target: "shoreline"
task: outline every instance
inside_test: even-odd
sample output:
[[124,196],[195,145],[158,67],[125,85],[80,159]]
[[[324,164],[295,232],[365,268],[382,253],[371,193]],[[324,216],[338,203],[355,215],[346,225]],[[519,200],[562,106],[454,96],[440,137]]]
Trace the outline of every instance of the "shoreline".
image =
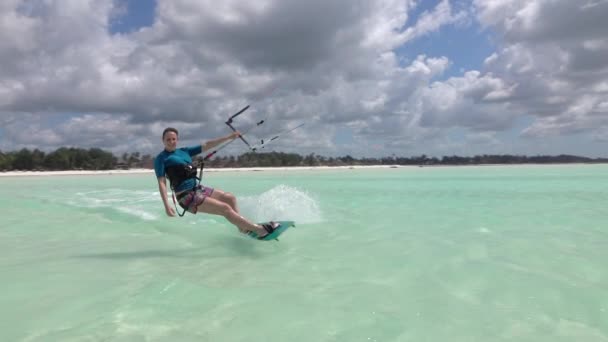
[[[606,165],[601,163],[549,163],[547,164],[485,164],[463,165],[359,165],[337,166],[308,166],[286,167],[254,167],[232,168],[205,168],[205,172],[252,172],[275,171],[297,171],[330,170],[380,169],[395,169],[418,168],[446,168],[453,167],[457,168],[470,167],[526,167],[559,166],[602,165]],[[153,169],[131,169],[125,170],[117,169],[115,170],[76,170],[54,171],[0,171],[0,177],[19,177],[42,176],[69,176],[92,175],[124,175],[151,174],[155,173]]]
[[[76,170],[54,171],[12,171],[0,172],[0,177],[16,177],[39,176],[64,176],[87,175],[115,175],[154,174],[154,169],[132,169],[124,170],[118,169],[116,170]],[[204,172],[242,172],[275,171],[290,171],[313,170],[329,170],[352,169],[368,169],[391,168],[419,167],[417,166],[385,165],[366,165],[362,166],[312,166],[290,167],[254,167],[232,168],[205,168]]]

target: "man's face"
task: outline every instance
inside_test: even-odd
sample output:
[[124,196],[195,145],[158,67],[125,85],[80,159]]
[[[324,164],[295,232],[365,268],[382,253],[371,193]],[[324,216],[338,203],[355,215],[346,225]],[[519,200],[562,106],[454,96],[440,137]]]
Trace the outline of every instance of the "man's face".
[[178,135],[174,132],[168,132],[164,135],[163,140],[163,142],[166,150],[170,152],[174,151],[176,148],[178,140]]

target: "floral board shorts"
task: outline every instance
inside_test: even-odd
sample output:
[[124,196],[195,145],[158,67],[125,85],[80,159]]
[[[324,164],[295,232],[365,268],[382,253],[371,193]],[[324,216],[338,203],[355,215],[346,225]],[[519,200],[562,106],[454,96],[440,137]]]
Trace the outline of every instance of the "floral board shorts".
[[198,206],[204,202],[205,198],[209,197],[213,193],[214,189],[209,187],[206,187],[202,185],[198,185],[195,189],[181,194],[178,197],[178,202],[181,207],[196,215]]

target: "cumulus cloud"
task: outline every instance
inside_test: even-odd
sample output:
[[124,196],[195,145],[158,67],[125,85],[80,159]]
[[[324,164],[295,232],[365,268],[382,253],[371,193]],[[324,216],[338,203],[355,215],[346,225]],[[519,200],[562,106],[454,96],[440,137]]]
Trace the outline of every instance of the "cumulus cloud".
[[[266,131],[288,127],[296,120],[309,120],[318,142],[331,149],[333,128],[326,123],[351,125],[360,135],[375,134],[385,115],[402,126],[390,126],[396,135],[411,116],[399,117],[405,105],[400,99],[445,70],[448,61],[445,57],[433,58],[420,57],[404,68],[392,49],[462,18],[463,13],[454,14],[448,1],[444,0],[413,22],[408,15],[415,5],[412,1],[374,1],[354,3],[350,1],[261,1],[257,2],[225,1],[221,3],[189,0],[159,1],[154,25],[129,34],[109,34],[109,23],[125,9],[110,0],[93,1],[73,0],[40,2],[9,0],[0,7],[1,31],[0,109],[5,113],[29,113],[27,117],[39,117],[53,113],[82,113],[54,127],[52,132],[44,131],[47,144],[96,144],[117,149],[117,137],[142,135],[152,140],[146,127],[158,127],[167,122],[182,123],[187,133],[205,127],[210,135],[225,132],[221,122],[231,113],[249,101],[257,101],[257,107],[250,112],[276,120]],[[26,140],[27,134],[4,134],[17,146],[35,142]]]
[[605,129],[608,122],[604,119],[608,114],[607,108],[603,104],[608,92],[605,82],[608,72],[608,25],[605,19],[608,14],[608,2],[602,1],[494,1],[475,0],[479,21],[489,29],[496,30],[505,42],[501,49],[486,60],[485,67],[504,82],[513,85],[512,95],[504,98],[511,108],[521,113],[539,117],[533,125],[522,132],[527,137],[570,134]]
[[[117,0],[67,0],[57,1],[5,0],[0,5],[0,145],[4,149],[38,145],[52,148],[65,145],[96,146],[116,151],[135,150],[150,152],[160,147],[158,135],[166,125],[178,126],[185,143],[227,133],[223,120],[250,102],[253,107],[239,119],[239,127],[246,127],[261,117],[268,121],[256,134],[257,139],[306,121],[306,129],[295,131],[280,147],[300,152],[340,153],[334,133],[345,127],[352,131],[353,152],[364,152],[370,144],[383,146],[383,152],[406,151],[417,146],[438,153],[454,148],[442,143],[446,131],[459,128],[468,132],[469,142],[484,140],[497,142],[497,132],[509,130],[522,115],[538,118],[521,133],[529,138],[589,131],[598,139],[605,138],[608,83],[608,41],[605,37],[608,3],[604,1],[510,0],[473,0],[469,3],[442,1],[413,17],[421,2],[397,0],[358,1],[284,0],[236,1],[158,0],[153,24],[128,33],[111,33],[112,22],[124,14],[125,8]],[[470,25],[474,19],[496,40],[497,49],[478,69],[444,77],[452,63],[450,56],[420,55],[406,61],[398,50],[449,25]]]
[[[545,0],[531,2],[516,0],[505,1],[475,0],[473,4],[475,16],[484,29],[494,33],[494,39],[500,43],[496,52],[488,56],[479,70],[465,71],[463,75],[432,83],[418,89],[417,96],[410,100],[411,107],[420,109],[420,128],[435,129],[465,128],[474,136],[495,136],[496,132],[506,131],[513,128],[518,119],[525,117],[535,118],[530,126],[522,129],[520,133],[522,137],[532,139],[588,133],[594,139],[603,142],[608,124],[608,107],[605,100],[608,94],[608,39],[604,33],[608,31],[608,23],[604,19],[608,13],[608,1],[585,1],[581,2]],[[443,145],[438,139],[437,146]]]

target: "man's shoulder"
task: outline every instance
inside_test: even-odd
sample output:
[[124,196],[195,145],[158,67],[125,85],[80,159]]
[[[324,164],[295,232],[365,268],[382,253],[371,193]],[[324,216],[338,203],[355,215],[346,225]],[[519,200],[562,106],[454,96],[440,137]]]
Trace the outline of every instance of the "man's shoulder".
[[155,158],[155,162],[157,160],[164,160],[167,156],[168,154],[166,150],[162,150],[160,153],[159,152]]
[[192,156],[195,155],[202,153],[202,145],[195,145],[191,146],[182,148],[182,150]]

